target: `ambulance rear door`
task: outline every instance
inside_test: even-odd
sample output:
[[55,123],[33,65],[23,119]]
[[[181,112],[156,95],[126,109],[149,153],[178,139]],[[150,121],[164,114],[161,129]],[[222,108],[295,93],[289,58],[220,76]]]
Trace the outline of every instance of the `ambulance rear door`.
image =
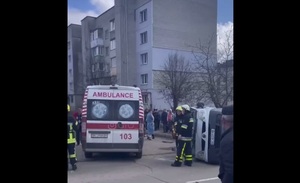
[[[116,128],[113,132],[113,143],[118,144],[138,144],[139,140],[139,95],[138,90],[115,90],[115,96],[123,96],[121,95],[126,93],[127,97],[121,97],[121,98],[114,101],[114,106],[115,110],[114,115],[115,123],[117,124]],[[134,148],[137,145],[133,145]]]

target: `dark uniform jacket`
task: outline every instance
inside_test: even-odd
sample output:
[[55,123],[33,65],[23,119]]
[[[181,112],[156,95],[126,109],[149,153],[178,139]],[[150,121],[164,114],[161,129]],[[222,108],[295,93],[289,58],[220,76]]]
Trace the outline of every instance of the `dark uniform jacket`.
[[178,131],[177,133],[183,137],[187,137],[191,139],[193,134],[193,125],[194,120],[191,115],[190,113],[187,113],[183,115],[182,120],[181,126],[180,124],[178,127]]
[[233,128],[230,128],[223,133],[221,137],[220,148],[220,166],[219,173],[218,177],[221,179],[222,183],[233,183]]

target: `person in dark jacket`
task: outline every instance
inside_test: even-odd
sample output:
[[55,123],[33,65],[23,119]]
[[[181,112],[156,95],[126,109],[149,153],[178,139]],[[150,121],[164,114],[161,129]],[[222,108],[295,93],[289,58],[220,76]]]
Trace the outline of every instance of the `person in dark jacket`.
[[161,122],[163,125],[163,132],[166,133],[168,132],[168,122],[167,118],[168,114],[166,109],[164,109],[161,115]]
[[190,107],[186,104],[181,106],[183,110],[183,117],[182,122],[178,127],[178,144],[176,157],[174,163],[171,164],[171,166],[178,167],[180,167],[183,161],[183,158],[185,158],[184,165],[188,166],[192,166],[193,157],[192,156],[192,147],[191,145],[193,132],[193,128],[194,120],[190,112]]
[[200,102],[198,102],[196,106],[198,107],[196,108],[204,108],[204,103]]
[[78,123],[76,131],[76,139],[77,145],[80,145],[81,139],[81,135],[82,127],[81,129],[82,114],[82,109],[80,108],[78,108],[78,112],[77,110],[73,115],[74,118]]
[[154,117],[155,131],[159,130],[160,122],[160,114],[159,114],[157,109],[154,109],[153,115]]
[[220,149],[220,165],[218,177],[219,177],[222,183],[234,183],[233,178],[234,174],[233,169],[234,169],[233,160],[233,113],[233,105],[229,106],[223,107],[222,112],[222,116],[221,121],[223,132],[221,136]]

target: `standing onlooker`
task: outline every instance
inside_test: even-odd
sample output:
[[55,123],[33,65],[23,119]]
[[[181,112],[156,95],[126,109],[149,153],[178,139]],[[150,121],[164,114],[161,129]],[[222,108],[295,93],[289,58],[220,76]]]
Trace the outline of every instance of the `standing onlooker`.
[[167,121],[168,121],[167,118],[168,114],[166,109],[164,109],[161,115],[161,121],[163,125],[163,132],[166,133],[168,132]]
[[196,108],[204,108],[204,103],[202,102],[198,102],[196,106],[198,107]]
[[148,136],[147,139],[150,140],[153,138],[154,140],[154,117],[152,113],[152,109],[149,109],[148,113],[146,117],[147,127],[147,132]]
[[167,132],[171,131],[174,118],[174,116],[172,112],[172,109],[170,109],[166,112],[168,112],[167,119]]
[[153,114],[154,117],[155,131],[159,130],[160,122],[160,114],[159,114],[157,109],[154,109]]
[[220,149],[220,165],[218,177],[220,178],[222,183],[233,183],[233,175],[234,177],[233,168],[233,123],[234,119],[233,114],[233,105],[230,106],[224,107],[223,106],[221,120],[222,128],[224,131],[221,136]]
[[146,118],[148,113],[148,109],[145,109],[144,112],[144,124],[145,122],[144,126],[146,132],[147,129],[147,123]]

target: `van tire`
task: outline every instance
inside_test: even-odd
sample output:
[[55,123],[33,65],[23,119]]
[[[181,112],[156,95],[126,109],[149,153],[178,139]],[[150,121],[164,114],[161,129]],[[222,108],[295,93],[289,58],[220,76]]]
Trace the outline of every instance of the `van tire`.
[[85,159],[86,157],[88,159],[93,157],[93,153],[89,152],[84,152]]
[[138,159],[141,159],[142,157],[142,152],[137,152],[135,157]]

